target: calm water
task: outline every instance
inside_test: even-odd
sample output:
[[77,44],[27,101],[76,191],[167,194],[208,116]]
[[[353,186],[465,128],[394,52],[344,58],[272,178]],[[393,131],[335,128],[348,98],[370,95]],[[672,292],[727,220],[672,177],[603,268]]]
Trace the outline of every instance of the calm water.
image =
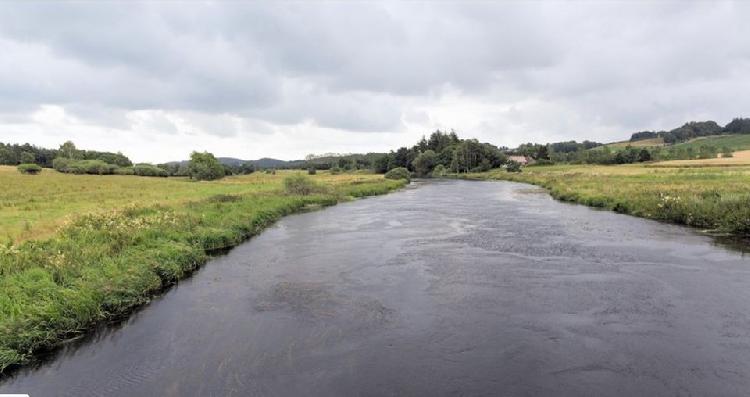
[[44,364],[17,373],[0,384],[0,392],[22,392],[37,396],[109,396],[466,395],[699,395],[750,395],[750,259],[688,229],[557,202],[536,188],[521,184],[450,181],[418,184],[395,194],[340,205],[326,210],[288,217],[266,232],[217,259],[121,324],[69,345]]

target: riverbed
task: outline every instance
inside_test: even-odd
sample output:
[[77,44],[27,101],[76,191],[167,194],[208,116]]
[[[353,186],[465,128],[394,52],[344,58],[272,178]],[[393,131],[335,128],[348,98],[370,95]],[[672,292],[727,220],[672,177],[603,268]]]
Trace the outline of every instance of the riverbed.
[[67,344],[38,365],[18,371],[0,384],[0,393],[28,393],[32,396],[194,396],[511,395],[665,395],[738,396],[750,394],[750,258],[692,229],[554,201],[542,190],[529,185],[506,182],[420,181],[397,193],[338,205],[324,210],[286,217],[267,231],[214,260],[120,324],[102,327],[90,336]]

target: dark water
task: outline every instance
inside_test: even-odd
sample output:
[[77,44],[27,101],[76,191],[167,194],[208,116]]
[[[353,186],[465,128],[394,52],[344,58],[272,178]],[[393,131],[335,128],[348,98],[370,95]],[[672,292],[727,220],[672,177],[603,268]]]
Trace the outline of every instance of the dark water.
[[0,392],[22,392],[37,396],[124,396],[451,395],[657,395],[738,396],[750,394],[750,259],[688,229],[556,202],[533,187],[518,184],[449,181],[429,183],[391,195],[344,204],[322,211],[288,217],[267,232],[206,265],[202,270],[133,316],[127,323],[98,332],[94,337],[72,344],[38,368],[22,371],[0,385]]

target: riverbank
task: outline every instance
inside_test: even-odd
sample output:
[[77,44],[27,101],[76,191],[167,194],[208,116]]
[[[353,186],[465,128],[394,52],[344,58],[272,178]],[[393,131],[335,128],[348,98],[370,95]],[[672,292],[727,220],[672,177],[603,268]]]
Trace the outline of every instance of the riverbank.
[[[0,371],[29,362],[37,352],[52,348],[65,339],[83,333],[97,323],[125,315],[207,261],[209,252],[234,246],[259,232],[283,216],[313,207],[333,205],[354,198],[388,193],[404,186],[404,181],[387,180],[378,175],[322,175],[311,177],[322,187],[317,193],[305,196],[285,194],[282,185],[284,173],[229,178],[216,182],[196,182],[116,176],[98,176],[86,177],[59,174],[46,170],[46,182],[33,176],[10,185],[10,190],[26,192],[37,212],[58,214],[60,219],[45,220],[45,224],[60,225],[52,237],[0,244]],[[92,184],[102,187],[94,196],[76,195],[77,189]],[[57,203],[45,203],[43,196],[59,196],[59,190],[72,192]],[[64,208],[70,208],[69,215],[80,213],[80,208],[91,209],[88,214],[71,218],[65,216]],[[127,191],[129,200],[117,199],[117,192]],[[106,195],[111,201],[97,199]]]
[[610,210],[640,217],[696,227],[716,233],[744,236],[750,236],[750,166],[723,167],[707,166],[693,168],[675,167],[652,167],[641,165],[620,165],[606,166],[584,165],[526,166],[521,173],[508,173],[503,168],[481,173],[466,174],[463,178],[477,180],[502,180],[522,182],[543,186],[556,199]]

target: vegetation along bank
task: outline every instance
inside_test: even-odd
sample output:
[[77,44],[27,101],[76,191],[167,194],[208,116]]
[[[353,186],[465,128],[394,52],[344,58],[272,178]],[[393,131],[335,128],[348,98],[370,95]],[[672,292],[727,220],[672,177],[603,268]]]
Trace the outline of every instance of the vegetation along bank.
[[652,166],[639,164],[611,166],[566,164],[525,167],[522,172],[508,172],[504,169],[493,170],[486,172],[465,174],[465,178],[479,180],[504,180],[530,183],[544,187],[557,199],[615,211],[636,216],[691,226],[714,232],[746,236],[750,234],[750,165],[729,167],[711,166],[685,168],[676,166]]
[[[46,169],[36,175],[21,174],[13,167],[0,167],[0,185],[6,187],[0,194],[0,230],[8,231],[0,247],[0,371],[32,360],[35,353],[54,347],[66,338],[80,334],[99,322],[122,316],[206,262],[211,251],[236,245],[285,215],[316,206],[326,206],[355,197],[383,194],[404,186],[406,179],[387,179],[380,175],[331,175],[323,172],[311,177],[293,171],[232,176],[215,181],[191,182],[186,178],[148,178],[124,175],[77,176]],[[78,213],[87,214],[71,218],[67,216]]]

